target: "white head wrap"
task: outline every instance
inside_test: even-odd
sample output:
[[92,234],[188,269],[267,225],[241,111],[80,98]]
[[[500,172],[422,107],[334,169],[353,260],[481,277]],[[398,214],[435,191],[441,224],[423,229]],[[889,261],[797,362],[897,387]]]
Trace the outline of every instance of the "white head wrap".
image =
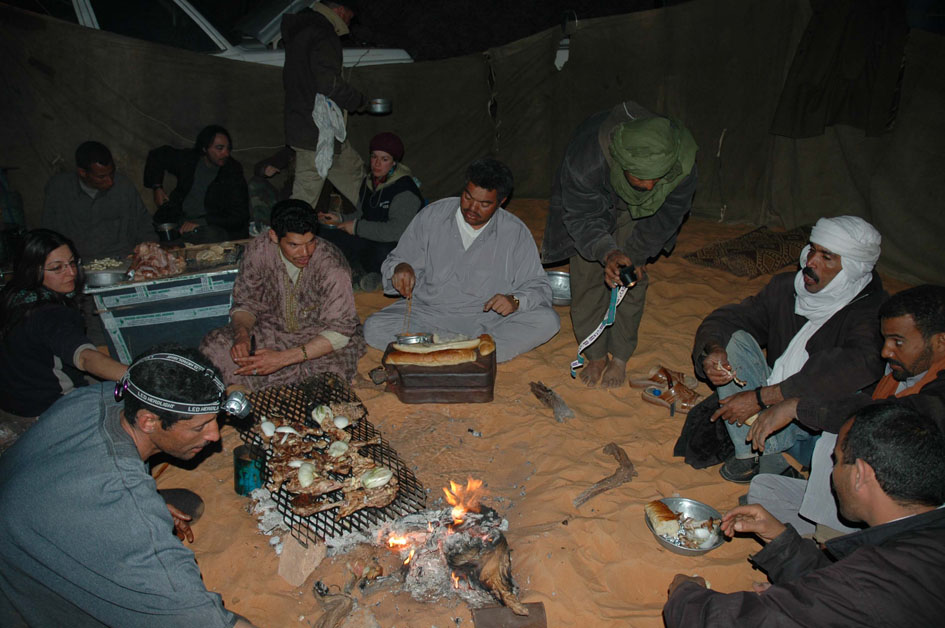
[[[816,322],[824,321],[850,302],[871,280],[871,272],[880,256],[881,235],[874,227],[861,218],[854,216],[839,216],[841,217],[819,219],[812,230],[810,241],[840,256],[842,269],[827,286],[816,293],[809,292],[804,285],[802,272],[798,272],[795,278],[795,289],[797,296],[795,308],[796,313]],[[806,266],[810,245],[806,245],[800,254],[800,263],[802,268]]]
[[[809,320],[795,335],[782,355],[776,360],[768,380],[769,385],[779,383],[799,371],[807,361],[806,344],[819,328],[836,313],[852,301],[872,281],[872,270],[880,256],[881,235],[875,228],[863,219],[853,216],[819,219],[812,230],[810,241],[840,256],[841,270],[830,282],[817,293],[811,293],[805,287],[802,270],[796,274],[794,284],[796,297],[794,310],[796,314],[803,316]],[[800,255],[800,264],[803,269],[807,264],[807,257],[811,247],[806,245]]]

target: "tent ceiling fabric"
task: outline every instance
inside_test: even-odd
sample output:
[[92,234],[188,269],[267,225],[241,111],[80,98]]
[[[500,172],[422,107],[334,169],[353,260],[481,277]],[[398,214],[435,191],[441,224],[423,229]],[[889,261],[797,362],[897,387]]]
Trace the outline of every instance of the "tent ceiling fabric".
[[[585,117],[628,98],[684,121],[699,143],[700,184],[693,211],[707,218],[795,227],[825,215],[858,214],[872,221],[884,233],[884,268],[908,279],[943,282],[945,249],[933,240],[944,231],[939,206],[944,195],[942,110],[945,98],[944,38],[915,30],[910,35],[899,119],[892,132],[871,139],[852,127],[829,127],[823,136],[798,140],[768,134],[784,79],[811,12],[808,0],[698,0],[662,9],[583,21],[572,26],[569,61],[560,72],[553,65],[560,29],[555,28],[489,51],[445,60],[352,69],[350,80],[369,96],[393,99],[393,114],[386,116],[350,115],[349,136],[355,148],[364,153],[371,135],[389,129],[405,139],[406,162],[421,180],[427,200],[457,194],[468,162],[489,153],[510,164],[516,177],[515,197],[548,198],[552,178],[573,128]],[[79,142],[95,138],[111,147],[119,168],[140,186],[146,151],[163,143],[188,147],[199,129],[210,123],[224,124],[234,136],[235,154],[250,176],[253,164],[283,145],[281,70],[181,51],[0,8],[0,107],[7,124],[0,126],[1,165],[19,167],[10,173],[11,184],[22,193],[30,226],[38,224],[45,181],[56,171],[73,168],[72,155]]]

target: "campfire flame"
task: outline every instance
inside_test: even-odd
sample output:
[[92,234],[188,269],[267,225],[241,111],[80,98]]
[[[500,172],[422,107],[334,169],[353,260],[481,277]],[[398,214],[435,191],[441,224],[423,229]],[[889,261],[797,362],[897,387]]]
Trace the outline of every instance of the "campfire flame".
[[399,536],[395,534],[389,537],[387,541],[388,547],[401,552],[406,551],[409,547],[409,554],[403,562],[404,565],[409,564],[416,552],[410,539],[406,536]]
[[482,481],[469,477],[465,486],[460,485],[450,480],[450,488],[443,488],[447,502],[453,507],[451,514],[454,525],[459,525],[463,523],[467,512],[479,513],[479,501],[482,495]]
[[453,572],[451,572],[450,576],[452,583],[453,588],[455,589],[459,589],[459,577]]

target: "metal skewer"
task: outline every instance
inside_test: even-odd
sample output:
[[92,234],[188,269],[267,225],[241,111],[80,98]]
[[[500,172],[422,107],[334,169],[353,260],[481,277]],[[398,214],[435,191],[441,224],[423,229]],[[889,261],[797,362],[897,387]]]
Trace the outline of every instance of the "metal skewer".
[[412,301],[412,294],[406,298],[407,302],[403,330],[404,335],[409,332],[409,322],[411,313]]

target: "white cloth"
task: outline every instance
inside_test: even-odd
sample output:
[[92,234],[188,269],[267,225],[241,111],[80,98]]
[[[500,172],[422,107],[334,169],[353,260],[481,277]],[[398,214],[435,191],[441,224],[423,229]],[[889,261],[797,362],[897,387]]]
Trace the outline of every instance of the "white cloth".
[[455,214],[457,226],[459,230],[464,250],[468,250],[472,244],[484,230],[491,220],[477,230],[468,224],[465,220],[462,214],[461,207],[458,207]]
[[[803,271],[798,271],[795,277],[795,313],[808,319],[807,323],[796,333],[782,355],[777,358],[767,382],[769,386],[777,384],[800,371],[809,357],[806,350],[807,343],[823,324],[852,301],[870,282],[872,270],[880,255],[881,235],[873,226],[861,218],[852,216],[819,219],[812,230],[810,241],[840,256],[841,269],[828,285],[816,293],[808,292],[803,281]],[[803,249],[799,257],[802,270],[806,265],[810,248],[808,244]]]
[[320,177],[325,178],[333,162],[334,150],[334,141],[344,142],[346,138],[346,131],[344,115],[340,107],[333,101],[319,92],[316,96],[312,113],[312,117],[319,131],[315,154],[316,169]]

